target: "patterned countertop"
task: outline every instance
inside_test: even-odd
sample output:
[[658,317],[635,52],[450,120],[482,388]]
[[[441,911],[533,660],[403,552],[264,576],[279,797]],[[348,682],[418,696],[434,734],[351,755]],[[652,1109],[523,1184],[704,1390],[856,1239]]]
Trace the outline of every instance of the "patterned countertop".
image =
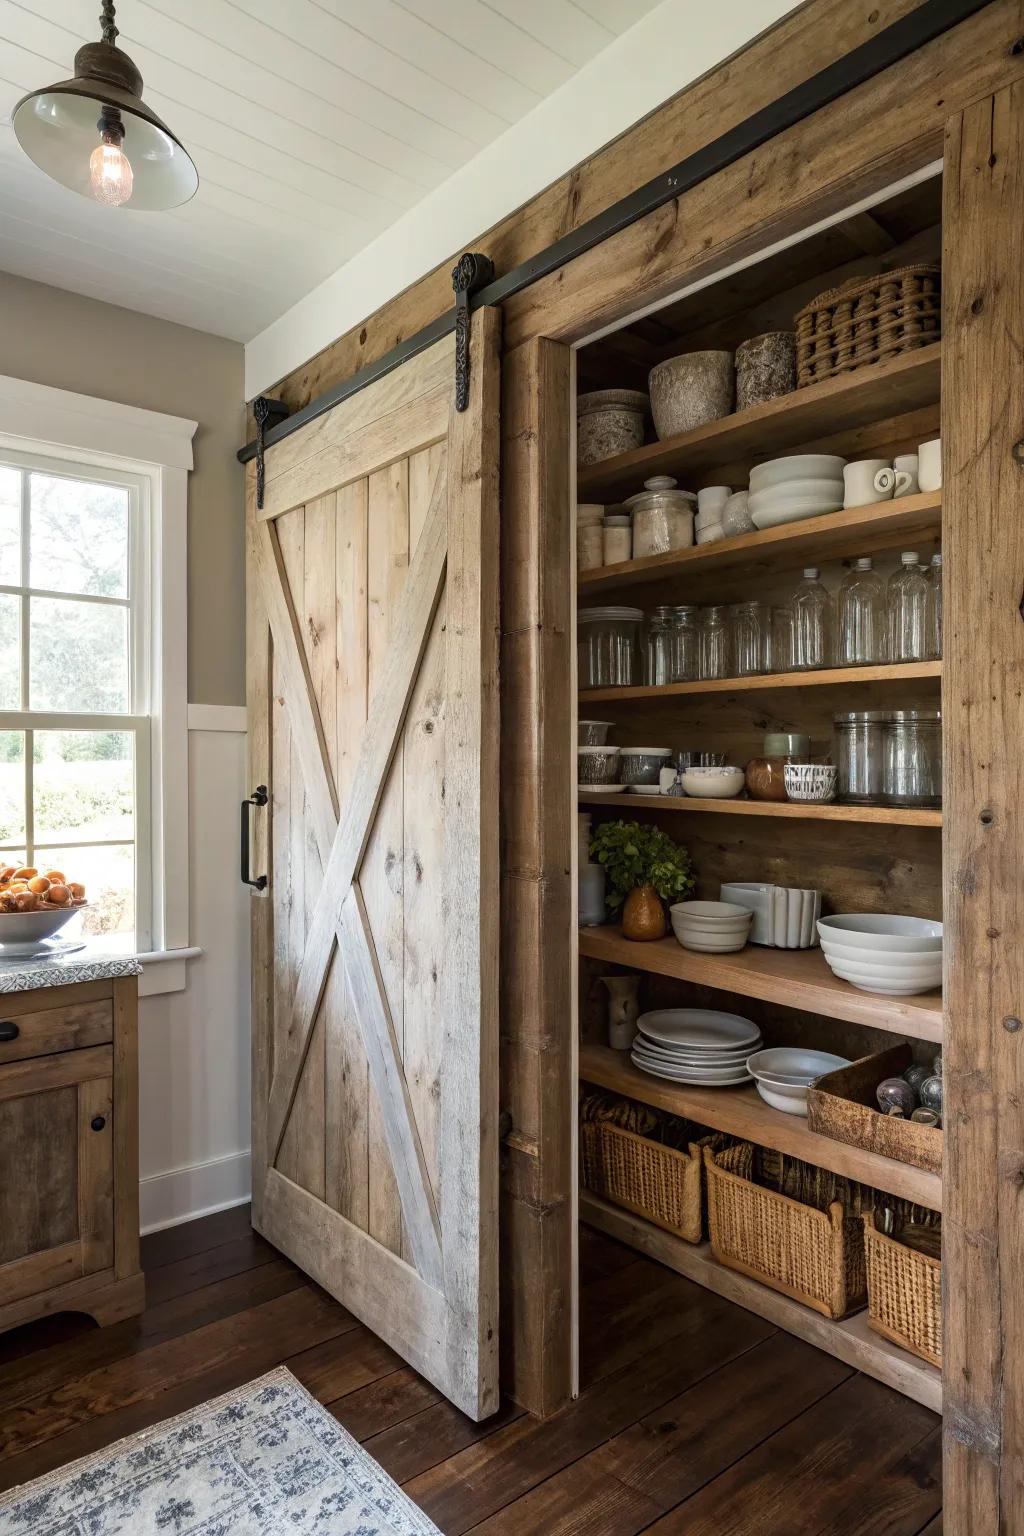
[[85,950],[69,954],[65,959],[58,956],[35,956],[18,960],[4,958],[0,953],[0,995],[42,988],[74,984],[94,980],[108,979],[142,974],[142,967],[138,959],[132,954],[106,955]]

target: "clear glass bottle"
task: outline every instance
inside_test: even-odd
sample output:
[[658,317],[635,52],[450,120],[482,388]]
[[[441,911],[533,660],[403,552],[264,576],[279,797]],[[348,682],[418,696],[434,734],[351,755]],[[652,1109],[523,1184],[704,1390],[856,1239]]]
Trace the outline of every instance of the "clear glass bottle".
[[643,681],[646,686],[661,686],[671,681],[672,651],[672,641],[670,629],[671,610],[667,605],[654,608],[647,625],[644,644],[644,658]]
[[701,648],[700,653],[700,678],[705,679],[727,678],[732,675],[731,629],[728,608],[723,605],[707,607],[701,610],[700,619]]
[[871,665],[886,661],[887,639],[887,614],[885,585],[881,576],[874,571],[871,557],[857,558],[840,585],[837,600],[837,626],[836,663],[841,666]]
[[926,626],[927,632],[927,659],[940,659],[942,654],[942,607],[943,585],[943,565],[941,552],[932,556],[928,582]]
[[698,624],[699,610],[696,605],[677,605],[670,610],[670,680],[674,682],[696,681],[700,675],[700,634]]
[[893,662],[915,662],[925,660],[928,653],[927,603],[928,595],[928,582],[919,569],[919,557],[917,551],[906,551],[900,554],[900,566],[889,579],[886,594],[889,638],[888,659]]
[[765,603],[754,599],[736,604],[730,610],[731,618],[735,675],[740,676],[768,673],[771,662],[771,611]]
[[795,590],[791,602],[794,625],[794,668],[802,670],[827,668],[831,663],[834,616],[833,598],[821,581],[819,568],[810,567],[803,570],[802,580]]

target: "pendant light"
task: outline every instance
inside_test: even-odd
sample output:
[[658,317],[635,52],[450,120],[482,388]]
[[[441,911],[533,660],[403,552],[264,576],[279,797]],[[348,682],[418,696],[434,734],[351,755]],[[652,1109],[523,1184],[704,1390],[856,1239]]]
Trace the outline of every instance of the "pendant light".
[[153,211],[173,208],[191,199],[198,187],[198,174],[190,157],[178,139],[142,100],[143,77],[131,59],[116,46],[115,0],[101,0],[101,41],[85,44],[75,55],[75,76],[23,97],[13,110],[12,123],[20,145],[37,166],[58,183],[103,204]]

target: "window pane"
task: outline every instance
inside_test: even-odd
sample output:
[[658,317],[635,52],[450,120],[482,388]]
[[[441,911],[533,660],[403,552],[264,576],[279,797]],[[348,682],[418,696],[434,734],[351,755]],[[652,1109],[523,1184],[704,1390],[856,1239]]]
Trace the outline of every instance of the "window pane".
[[0,585],[20,585],[20,520],[21,476],[19,471],[9,466],[0,466]]
[[[4,731],[0,733],[0,844],[23,844],[25,835],[24,774],[24,736],[22,732]],[[11,863],[16,854],[3,855],[3,863]]]
[[64,848],[36,848],[33,862],[43,872],[58,869],[68,880],[85,885],[87,905],[80,910],[83,936],[91,937],[132,934],[135,926],[134,871],[134,848],[129,845]]
[[35,472],[30,475],[30,583],[31,587],[104,596],[126,597],[128,592],[129,494],[125,488],[63,478]]
[[127,609],[120,606],[35,597],[30,600],[30,708],[82,712],[127,712],[129,705],[129,679]]
[[21,649],[20,628],[20,616],[21,600],[13,595],[0,593],[0,709],[19,709],[21,705],[20,660]]
[[36,842],[78,842],[133,839],[133,819],[134,779],[133,736],[125,732],[67,732],[36,730],[34,737],[34,829]]

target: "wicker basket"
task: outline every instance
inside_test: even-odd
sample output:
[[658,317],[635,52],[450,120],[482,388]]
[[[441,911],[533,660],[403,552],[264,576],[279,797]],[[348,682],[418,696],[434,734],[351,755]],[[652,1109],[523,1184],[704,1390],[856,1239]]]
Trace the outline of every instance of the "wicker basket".
[[871,1212],[863,1216],[868,1297],[868,1323],[876,1332],[936,1366],[941,1366],[942,1346],[941,1306],[941,1261],[914,1249],[876,1229]]
[[687,1151],[679,1151],[609,1123],[585,1122],[579,1127],[583,1185],[590,1191],[641,1216],[682,1239],[695,1244],[702,1241],[704,1226],[703,1214],[701,1148],[694,1142]]
[[839,1201],[821,1211],[751,1182],[755,1150],[748,1143],[739,1143],[720,1152],[705,1148],[709,1229],[713,1254],[720,1263],[751,1277],[835,1320],[863,1307],[866,1299],[863,1230],[860,1219],[846,1216]]
[[796,335],[797,389],[887,359],[938,341],[941,333],[940,267],[934,265],[916,264],[872,277],[853,279],[816,297],[793,318]]

